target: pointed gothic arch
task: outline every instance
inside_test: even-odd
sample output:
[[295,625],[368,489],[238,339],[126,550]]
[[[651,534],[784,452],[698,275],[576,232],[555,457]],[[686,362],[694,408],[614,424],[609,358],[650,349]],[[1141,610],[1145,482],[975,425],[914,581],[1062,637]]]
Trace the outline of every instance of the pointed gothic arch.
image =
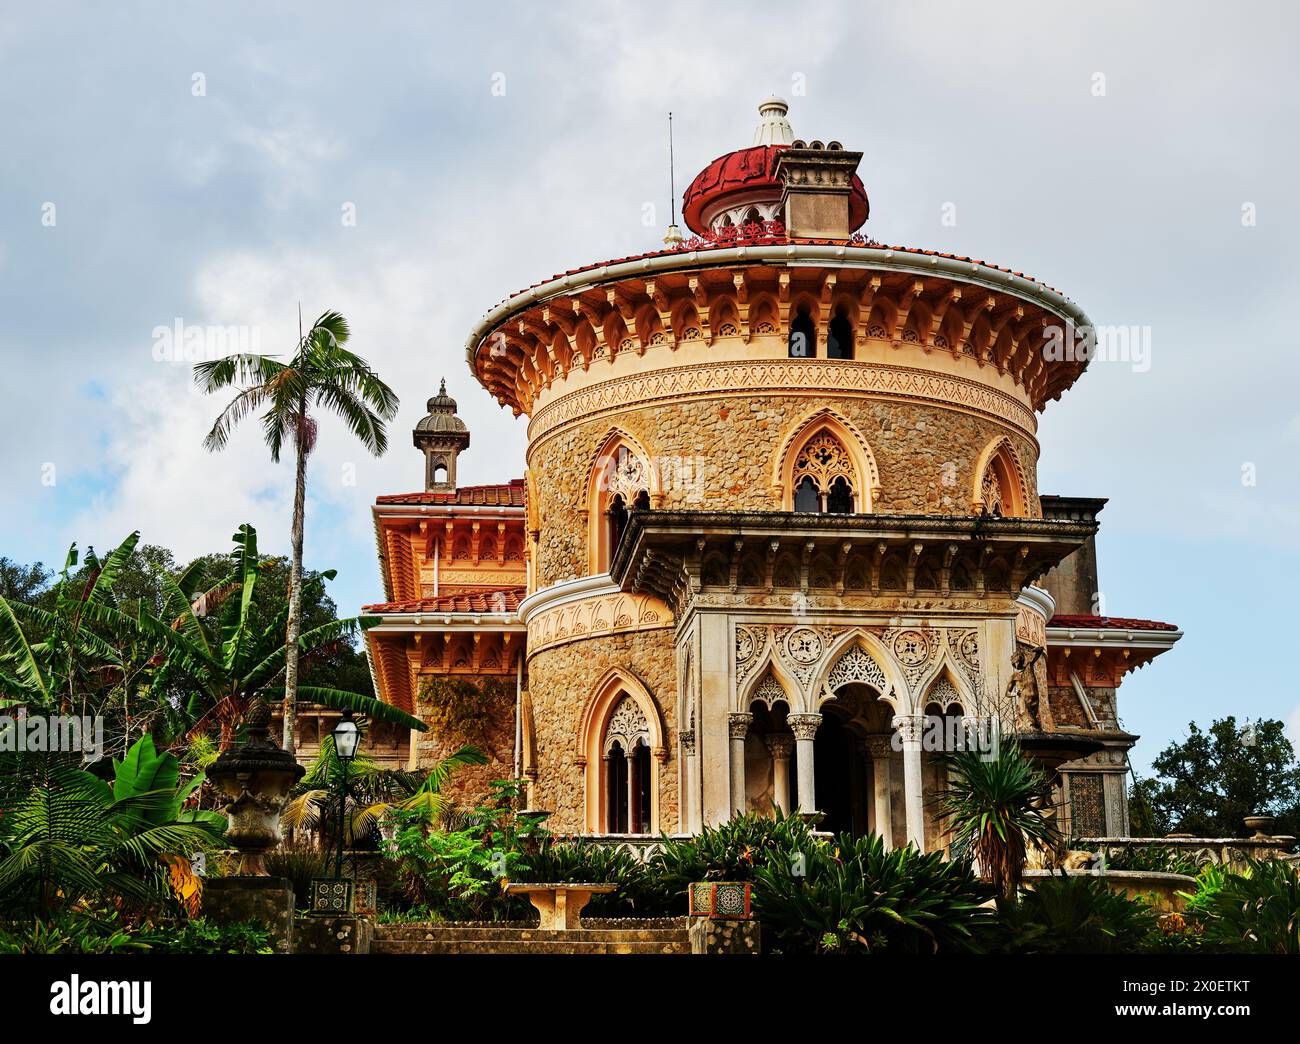
[[614,428],[603,438],[589,465],[586,496],[588,532],[589,573],[597,574],[607,571],[629,512],[637,508],[648,508],[659,493],[658,476],[650,464],[651,457],[637,440],[622,430]]
[[1035,499],[1018,453],[1009,436],[1000,434],[987,444],[976,463],[972,493],[972,511],[976,514],[993,514],[1005,517],[1037,517],[1034,508]]
[[[851,510],[855,513],[870,513],[880,494],[879,470],[869,444],[853,423],[837,411],[827,408],[815,412],[792,425],[780,442],[780,447],[773,461],[772,494],[784,511],[796,510],[797,483],[811,477],[811,483],[805,483],[805,495],[816,486],[820,510],[826,510],[837,478],[843,477],[852,498]],[[806,448],[820,451],[821,459],[800,458]],[[824,445],[812,446],[816,440],[823,440]]]
[[900,702],[906,700],[907,686],[906,679],[895,661],[878,637],[865,629],[855,628],[837,638],[823,657],[811,688],[813,711],[834,697],[836,689],[847,684],[865,684],[877,689],[881,701],[887,704],[897,713],[906,713]]
[[[597,684],[586,704],[579,730],[578,760],[584,771],[584,830],[588,833],[631,833],[657,835],[661,830],[659,805],[663,761],[667,760],[666,729],[659,707],[646,686],[633,673],[618,667],[609,669]],[[624,775],[619,776],[615,756],[625,760]],[[637,809],[637,795],[645,794],[644,808]],[[624,824],[627,830],[610,829]],[[620,794],[619,782],[627,789]]]

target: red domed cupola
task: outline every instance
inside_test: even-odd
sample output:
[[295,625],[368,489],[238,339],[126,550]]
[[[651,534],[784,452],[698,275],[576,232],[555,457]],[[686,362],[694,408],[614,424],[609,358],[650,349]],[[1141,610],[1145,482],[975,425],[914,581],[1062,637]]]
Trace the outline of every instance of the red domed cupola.
[[[781,154],[791,149],[840,150],[839,143],[795,142],[787,117],[788,105],[784,100],[772,96],[759,106],[761,119],[750,147],[728,153],[716,159],[697,175],[683,194],[682,218],[692,231],[701,235],[730,225],[739,227],[753,223],[780,221],[789,226],[784,210],[786,182],[777,167]],[[849,234],[866,222],[869,212],[869,201],[860,178],[854,173],[848,186]]]

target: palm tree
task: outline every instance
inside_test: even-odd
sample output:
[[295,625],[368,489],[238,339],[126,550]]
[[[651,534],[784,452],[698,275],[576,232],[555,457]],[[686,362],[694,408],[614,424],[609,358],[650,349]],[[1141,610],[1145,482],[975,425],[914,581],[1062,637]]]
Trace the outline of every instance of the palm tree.
[[300,339],[292,357],[285,363],[268,356],[244,353],[195,364],[194,381],[207,394],[238,384],[240,391],[218,417],[203,444],[211,451],[223,449],[241,419],[265,407],[261,418],[264,438],[276,463],[287,440],[292,441],[296,458],[288,619],[285,640],[285,680],[283,706],[283,748],[296,753],[296,706],[299,693],[298,678],[306,461],[315,444],[317,427],[313,412],[323,409],[336,413],[372,455],[381,456],[388,446],[385,422],[395,418],[399,398],[360,357],[342,347],[351,335],[346,319],[338,312],[326,311]]
[[1002,740],[994,758],[975,748],[964,749],[948,756],[949,784],[938,800],[939,811],[954,834],[953,850],[969,854],[997,890],[1000,905],[1013,904],[1022,878],[1029,844],[1053,849],[1061,839],[1054,822],[1051,801],[1051,784],[1046,774],[1025,756],[1015,738]]

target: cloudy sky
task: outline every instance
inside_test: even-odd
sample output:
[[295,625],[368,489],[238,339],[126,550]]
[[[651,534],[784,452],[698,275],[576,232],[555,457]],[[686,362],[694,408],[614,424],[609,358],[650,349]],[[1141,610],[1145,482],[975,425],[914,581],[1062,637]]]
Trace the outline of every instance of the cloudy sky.
[[444,374],[474,435],[461,482],[501,481],[521,474],[525,428],[470,382],[462,347],[473,320],[510,292],[575,264],[654,249],[668,216],[664,113],[674,111],[679,188],[713,156],[748,144],[762,96],[787,96],[796,133],[861,148],[876,240],[974,255],[1033,274],[1080,302],[1097,324],[1138,325],[1150,336],[1150,367],[1102,361],[1041,418],[1041,491],[1110,497],[1099,542],[1105,612],[1174,621],[1188,632],[1177,648],[1124,682],[1121,716],[1143,739],[1134,753],[1139,772],[1168,741],[1217,715],[1285,717],[1300,739],[1300,700],[1290,663],[1300,442],[1294,302],[1300,298],[1296,126],[1300,125],[1299,17],[1283,3],[1132,5],[881,3],[492,3],[466,9],[429,3],[283,5],[262,3],[10,4],[0,24],[0,354],[3,358],[0,555],[54,563],[72,540],[106,548],[134,529],[185,556],[225,547],[239,522],[254,522],[266,549],[286,549],[291,469],[271,465],[254,424],[216,457],[199,444],[220,403],[195,394],[186,364],[157,360],[158,326],[241,326],[269,353],[292,347],[299,301],[309,317],[333,307],[351,319],[354,343],[404,399],[388,456],[375,461],[327,421],[310,471],[307,564],[340,570],[333,594],[346,609],[380,595],[368,506],[376,494],[420,488],[422,463],[407,434]]

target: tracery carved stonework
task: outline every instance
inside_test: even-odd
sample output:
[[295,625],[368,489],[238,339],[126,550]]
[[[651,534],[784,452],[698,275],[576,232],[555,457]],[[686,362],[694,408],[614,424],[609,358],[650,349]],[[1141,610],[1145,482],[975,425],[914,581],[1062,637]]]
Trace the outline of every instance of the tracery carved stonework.
[[850,488],[857,488],[857,482],[851,458],[840,441],[828,432],[822,432],[811,439],[803,446],[796,457],[792,479],[792,487],[797,488],[804,477],[810,477],[821,492],[828,492],[836,478],[843,478]]
[[[946,712],[954,704],[961,705],[963,699],[949,678],[941,676],[934,682],[926,696],[925,705],[936,704]],[[963,707],[963,712],[967,709]]]
[[615,496],[621,496],[626,505],[632,505],[640,493],[647,492],[649,488],[647,470],[640,458],[625,446],[619,446],[605,465],[605,488],[611,500]]
[[991,461],[986,468],[981,483],[981,498],[985,508],[990,514],[1005,514],[1001,484]]
[[776,678],[769,671],[758,683],[751,696],[751,701],[761,701],[770,707],[780,700],[789,703],[790,698]]
[[880,694],[887,693],[888,687],[885,675],[881,667],[866,652],[860,645],[855,644],[849,647],[835,664],[827,678],[826,688],[831,694],[844,685],[859,683],[871,686]]
[[617,705],[609,720],[602,749],[606,756],[610,753],[614,744],[618,743],[624,752],[632,750],[639,742],[650,743],[650,734],[649,725],[643,711],[635,699],[630,696],[624,696]]

